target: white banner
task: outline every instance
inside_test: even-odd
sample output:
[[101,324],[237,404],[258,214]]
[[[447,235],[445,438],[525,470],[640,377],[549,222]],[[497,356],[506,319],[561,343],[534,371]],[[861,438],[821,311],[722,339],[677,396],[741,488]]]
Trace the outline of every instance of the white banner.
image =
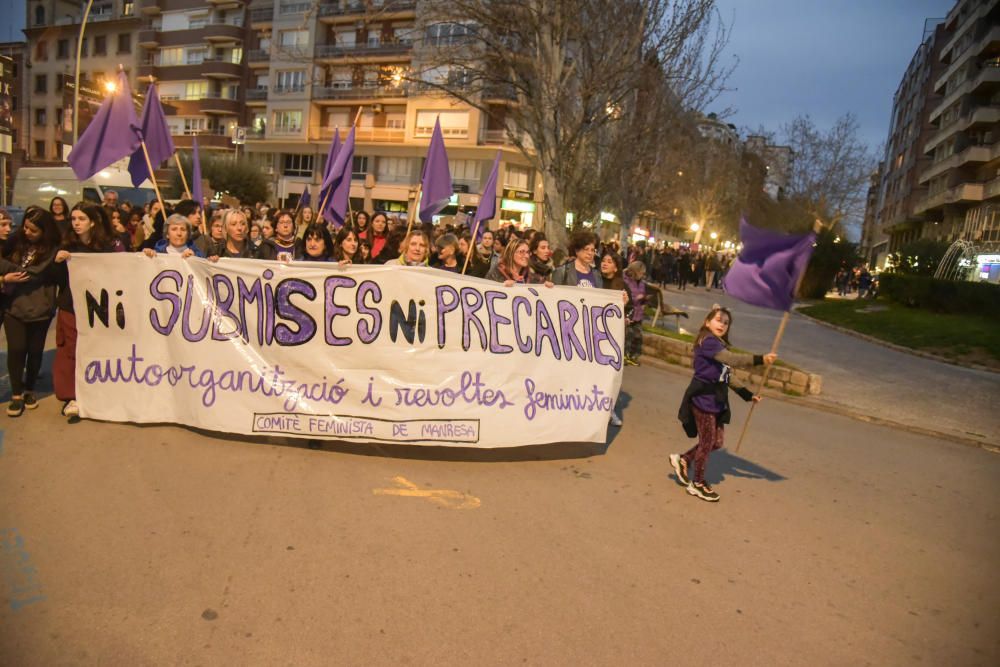
[[69,264],[78,330],[76,392],[83,418],[144,423],[172,422],[223,432],[414,444],[501,447],[557,442],[603,442],[621,380],[624,321],[621,295],[618,291],[544,286],[511,287],[428,268],[267,262],[223,259],[216,263],[165,255],[75,254]]

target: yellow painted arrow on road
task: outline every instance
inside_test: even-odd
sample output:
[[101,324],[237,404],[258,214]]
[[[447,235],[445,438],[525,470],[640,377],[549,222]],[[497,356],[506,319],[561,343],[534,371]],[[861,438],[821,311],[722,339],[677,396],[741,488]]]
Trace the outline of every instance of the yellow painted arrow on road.
[[422,489],[402,476],[396,476],[391,479],[396,484],[398,488],[379,488],[373,489],[373,495],[391,495],[395,496],[424,498],[443,507],[451,509],[475,509],[481,505],[481,500],[477,497],[454,490],[444,489]]

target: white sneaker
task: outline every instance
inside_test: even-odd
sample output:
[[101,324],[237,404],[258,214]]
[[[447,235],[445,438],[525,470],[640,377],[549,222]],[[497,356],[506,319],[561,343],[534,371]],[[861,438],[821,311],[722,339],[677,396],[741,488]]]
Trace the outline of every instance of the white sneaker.
[[64,406],[62,410],[63,415],[67,417],[79,417],[79,407],[78,403],[74,400],[69,400]]
[[610,414],[609,423],[613,426],[618,427],[622,426],[622,419],[612,410]]

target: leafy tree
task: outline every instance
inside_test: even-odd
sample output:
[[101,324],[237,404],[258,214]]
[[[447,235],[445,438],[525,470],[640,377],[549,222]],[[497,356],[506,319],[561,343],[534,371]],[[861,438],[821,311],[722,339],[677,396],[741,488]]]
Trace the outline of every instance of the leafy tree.
[[905,245],[897,252],[892,255],[893,272],[914,275],[933,276],[942,259],[950,246],[947,241],[925,238],[913,241]]
[[825,226],[817,235],[816,245],[799,290],[799,295],[805,298],[823,298],[833,284],[835,276],[841,267],[853,268],[859,261],[857,244],[851,243],[842,239],[834,229]]
[[[248,204],[269,200],[270,195],[269,182],[258,166],[248,162],[235,161],[229,156],[219,157],[202,154],[201,159],[202,178],[207,180],[215,192],[226,194]],[[170,184],[176,196],[183,196],[183,185],[176,165],[171,171]],[[188,184],[192,181],[192,162],[190,154],[182,154],[180,159]]]

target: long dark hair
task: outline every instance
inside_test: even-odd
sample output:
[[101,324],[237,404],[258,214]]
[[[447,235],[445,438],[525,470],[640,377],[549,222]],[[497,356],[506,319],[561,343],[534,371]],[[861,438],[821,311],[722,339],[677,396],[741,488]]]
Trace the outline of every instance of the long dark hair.
[[321,239],[324,243],[324,250],[321,259],[328,260],[332,258],[334,253],[334,245],[329,232],[325,223],[318,223],[314,222],[307,225],[303,234],[302,259],[307,260],[317,260],[317,258],[308,255],[306,251],[305,242],[311,238],[316,238]]
[[57,200],[61,202],[63,211],[62,214],[64,218],[68,219],[70,214],[70,208],[66,200],[59,196],[51,198],[48,210],[55,215],[52,211],[52,206]]
[[[349,225],[344,225],[337,233],[334,244],[333,258],[338,261],[346,259],[354,263],[361,263],[360,244],[360,239],[357,232]],[[348,236],[353,234],[358,243],[358,247],[353,255],[348,257],[344,253],[342,243]]]
[[[10,256],[11,261],[19,264],[32,246],[35,251],[35,255],[32,264],[40,264],[60,246],[60,234],[59,227],[52,213],[45,209],[38,206],[29,206],[25,212],[23,222],[11,236],[9,240]],[[43,234],[37,242],[30,242],[25,235],[25,225],[29,222],[40,229]]]
[[104,208],[96,204],[81,202],[74,206],[70,214],[70,220],[74,211],[81,211],[88,219],[94,223],[89,241],[84,243],[70,225],[63,238],[62,246],[67,249],[80,248],[86,248],[92,251],[103,252],[112,251],[115,236],[111,226],[110,219]]
[[715,318],[716,315],[720,313],[729,317],[729,323],[726,332],[721,338],[726,346],[730,346],[729,335],[732,328],[733,318],[730,310],[718,304],[714,304],[706,316],[702,324],[694,343],[695,347],[700,346],[705,339],[709,336],[714,335],[708,328],[708,323]]

